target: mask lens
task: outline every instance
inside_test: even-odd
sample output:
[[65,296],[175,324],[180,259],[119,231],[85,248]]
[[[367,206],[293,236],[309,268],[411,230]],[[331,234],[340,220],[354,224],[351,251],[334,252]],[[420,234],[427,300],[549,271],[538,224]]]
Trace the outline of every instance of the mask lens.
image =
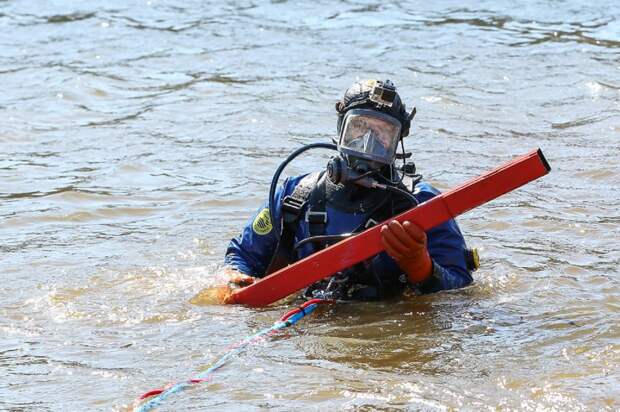
[[400,124],[394,119],[380,113],[366,110],[348,112],[339,146],[344,149],[350,154],[387,164],[392,163],[397,144],[400,136]]

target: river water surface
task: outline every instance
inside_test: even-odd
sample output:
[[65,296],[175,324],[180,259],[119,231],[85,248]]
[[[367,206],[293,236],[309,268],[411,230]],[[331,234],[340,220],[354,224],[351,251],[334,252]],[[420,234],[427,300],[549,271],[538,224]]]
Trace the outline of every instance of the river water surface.
[[[406,144],[425,178],[443,191],[528,150],[541,146],[553,169],[550,175],[457,219],[469,244],[481,248],[482,266],[466,289],[392,302],[339,305],[316,312],[285,333],[247,349],[213,376],[212,381],[169,398],[158,410],[620,410],[620,148],[620,7],[617,1],[503,1],[455,2],[301,1],[4,1],[0,8],[0,411],[125,410],[135,397],[148,390],[198,374],[234,343],[274,322],[291,304],[264,309],[193,305],[188,302],[201,289],[217,283],[225,247],[267,195],[271,174],[288,153],[305,143],[329,141],[335,131],[334,103],[353,80],[371,77],[393,79],[405,101],[418,107],[418,115]],[[295,174],[323,168],[330,153],[316,151],[298,160],[288,171]]]

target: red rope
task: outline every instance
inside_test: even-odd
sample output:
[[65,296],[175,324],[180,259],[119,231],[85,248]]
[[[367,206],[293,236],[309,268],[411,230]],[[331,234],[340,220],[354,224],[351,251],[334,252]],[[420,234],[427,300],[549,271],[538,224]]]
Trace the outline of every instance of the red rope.
[[[285,314],[280,319],[280,321],[284,322],[292,316],[305,310],[309,306],[313,304],[319,304],[332,303],[335,301],[320,299],[312,299],[305,302],[297,308],[291,310]],[[175,384],[171,383],[161,388],[155,389],[145,393],[138,398],[140,401],[160,394]],[[243,341],[229,346],[228,350],[235,349],[243,345],[252,343],[266,338],[266,336],[258,336],[248,341]],[[192,379],[187,382],[194,383],[200,383],[208,381],[209,377],[201,379]],[[267,336],[277,333],[277,330],[272,330]]]
[[285,321],[292,316],[297,313],[301,312],[307,307],[312,304],[317,304],[332,303],[334,302],[330,300],[318,299],[312,299],[305,302],[299,307],[291,310],[284,315],[280,318],[280,321]]

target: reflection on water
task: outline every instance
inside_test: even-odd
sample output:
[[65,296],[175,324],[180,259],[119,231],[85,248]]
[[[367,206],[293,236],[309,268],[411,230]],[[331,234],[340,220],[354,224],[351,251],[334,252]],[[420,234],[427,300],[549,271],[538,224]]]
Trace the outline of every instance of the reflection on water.
[[[330,140],[335,131],[334,102],[353,80],[369,77],[390,78],[419,113],[406,144],[426,179],[444,190],[532,148],[541,146],[554,170],[544,178],[458,219],[469,243],[481,248],[483,265],[472,286],[463,290],[387,302],[338,305],[320,309],[293,329],[247,349],[200,388],[169,399],[161,410],[209,409],[280,410],[443,410],[447,409],[618,410],[620,381],[618,243],[620,71],[616,54],[620,45],[620,10],[615,2],[562,4],[485,2],[476,5],[387,2],[221,2],[76,3],[61,0],[48,3],[0,2],[0,78],[4,87],[0,101],[0,232],[0,271],[5,281],[0,288],[0,364],[6,372],[0,380],[0,410],[121,410],[146,390],[195,375],[224,353],[228,346],[269,325],[294,305],[289,301],[264,309],[189,303],[203,289],[218,285],[224,247],[266,197],[271,175],[284,157],[302,144]],[[293,162],[290,174],[323,168],[330,153],[315,152]]]

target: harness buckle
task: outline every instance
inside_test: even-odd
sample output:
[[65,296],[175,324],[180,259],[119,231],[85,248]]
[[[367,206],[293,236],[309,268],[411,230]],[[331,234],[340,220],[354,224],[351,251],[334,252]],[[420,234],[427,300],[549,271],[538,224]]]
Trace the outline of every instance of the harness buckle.
[[283,217],[285,221],[294,221],[299,218],[302,210],[307,202],[289,195],[283,199],[281,209],[283,213]]
[[325,212],[319,212],[308,210],[305,215],[305,221],[311,224],[326,224],[327,222],[327,213]]

